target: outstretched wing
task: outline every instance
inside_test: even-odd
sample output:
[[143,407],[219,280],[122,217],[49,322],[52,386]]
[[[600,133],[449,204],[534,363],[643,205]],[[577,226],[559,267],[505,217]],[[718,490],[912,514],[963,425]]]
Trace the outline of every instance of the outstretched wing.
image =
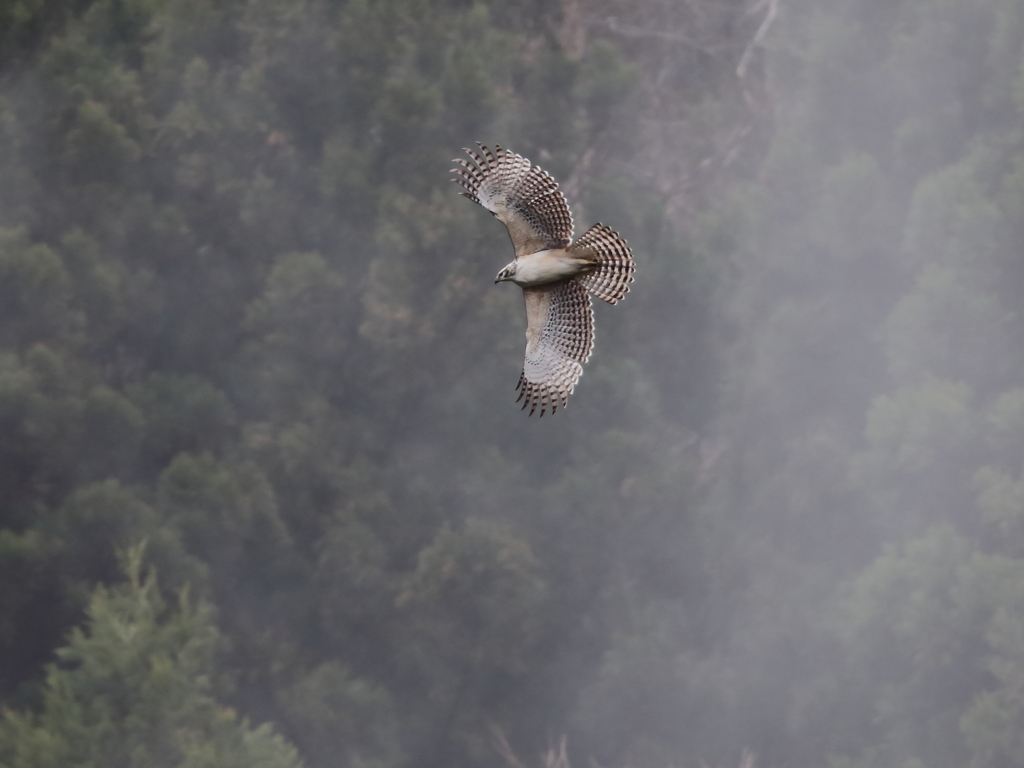
[[520,155],[503,149],[497,144],[493,153],[484,144],[478,144],[480,151],[465,149],[474,162],[470,162],[460,158],[454,160],[463,167],[451,170],[458,176],[452,180],[468,190],[463,195],[491,211],[507,227],[518,257],[548,249],[565,247],[570,244],[573,232],[573,221],[565,199],[554,180],[549,174]]
[[520,392],[519,400],[525,398],[523,409],[529,404],[531,416],[539,405],[542,417],[549,405],[553,414],[560,403],[564,407],[582,372],[582,366],[589,357],[594,341],[593,314],[589,294],[576,278],[523,289],[527,313],[527,342],[524,366],[517,388]]

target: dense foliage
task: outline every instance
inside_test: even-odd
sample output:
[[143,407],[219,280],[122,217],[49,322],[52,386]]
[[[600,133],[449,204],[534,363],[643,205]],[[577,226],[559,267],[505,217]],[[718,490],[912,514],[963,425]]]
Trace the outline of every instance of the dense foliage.
[[[79,766],[463,768],[497,764],[496,732],[528,763],[563,732],[576,765],[735,765],[748,747],[761,765],[1024,767],[1024,436],[1024,7],[1014,0],[898,0],[469,2],[462,0],[11,0],[0,16],[0,768]],[[522,353],[522,298],[492,277],[511,255],[502,227],[448,183],[449,158],[475,139],[502,143],[542,164],[563,182],[580,228],[601,219],[627,236],[638,262],[637,283],[620,309],[597,308],[598,347],[567,411],[529,420],[512,404]]]

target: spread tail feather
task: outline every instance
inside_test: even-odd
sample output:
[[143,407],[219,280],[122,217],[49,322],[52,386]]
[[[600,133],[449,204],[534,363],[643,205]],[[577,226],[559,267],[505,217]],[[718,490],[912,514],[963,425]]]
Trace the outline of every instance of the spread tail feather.
[[635,265],[631,251],[626,242],[617,232],[599,222],[593,226],[576,241],[569,249],[573,254],[595,260],[597,264],[596,269],[576,279],[595,296],[613,305],[622,299],[629,290],[629,285],[633,280]]

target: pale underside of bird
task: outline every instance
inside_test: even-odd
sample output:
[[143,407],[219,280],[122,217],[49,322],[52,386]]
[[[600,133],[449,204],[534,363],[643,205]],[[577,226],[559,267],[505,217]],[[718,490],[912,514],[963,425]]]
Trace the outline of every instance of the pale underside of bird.
[[487,209],[506,226],[515,250],[515,259],[499,272],[495,282],[511,281],[523,289],[527,315],[525,363],[517,387],[524,410],[529,404],[531,416],[539,407],[540,415],[566,405],[594,345],[594,326],[590,294],[614,305],[624,297],[636,271],[631,251],[621,235],[598,222],[573,243],[573,220],[565,199],[553,177],[525,158],[496,145],[494,151],[478,142],[479,150],[465,149],[473,162],[458,157],[454,180],[468,191],[460,193]]

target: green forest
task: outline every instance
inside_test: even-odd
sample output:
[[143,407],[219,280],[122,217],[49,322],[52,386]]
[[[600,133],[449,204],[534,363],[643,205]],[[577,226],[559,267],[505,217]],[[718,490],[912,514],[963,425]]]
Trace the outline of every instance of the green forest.
[[[1006,0],[0,0],[0,768],[542,768],[1024,768],[1024,3]],[[636,282],[620,308],[596,307],[597,346],[567,409],[537,420],[515,405],[525,323],[520,289],[493,279],[513,255],[503,227],[450,183],[452,160],[475,141],[510,147],[558,179],[581,232],[598,220],[622,233],[636,256]]]

